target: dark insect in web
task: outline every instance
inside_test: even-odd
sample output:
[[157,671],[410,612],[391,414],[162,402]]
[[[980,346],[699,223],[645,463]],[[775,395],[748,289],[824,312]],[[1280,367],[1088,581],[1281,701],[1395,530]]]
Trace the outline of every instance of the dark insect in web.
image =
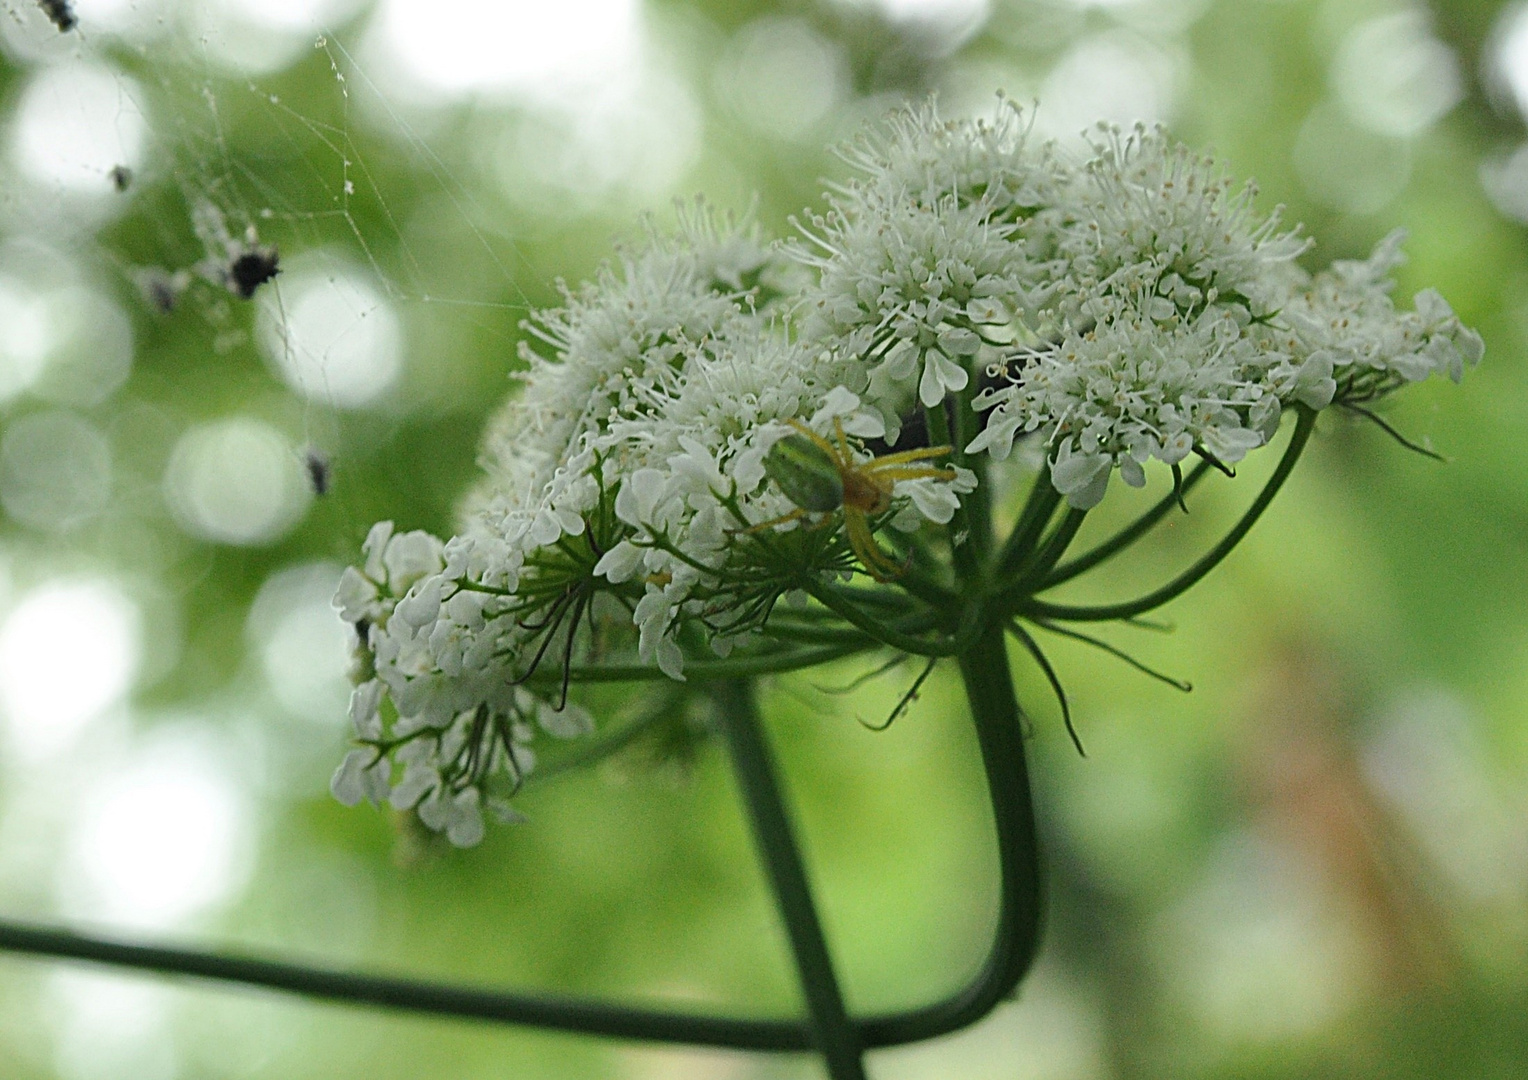
[[132,184],[134,179],[133,169],[125,165],[119,164],[112,167],[108,172],[107,177],[117,192],[126,192]]
[[57,27],[60,32],[67,32],[77,27],[77,18],[73,10],[70,0],[37,0],[38,6],[52,23]]
[[238,252],[232,257],[225,270],[225,280],[228,288],[242,299],[251,299],[259,286],[271,280],[280,272],[278,251],[274,245],[255,245]]
[[317,496],[325,496],[329,490],[331,475],[331,468],[329,460],[325,454],[316,448],[311,447],[305,452],[304,464],[312,491]]

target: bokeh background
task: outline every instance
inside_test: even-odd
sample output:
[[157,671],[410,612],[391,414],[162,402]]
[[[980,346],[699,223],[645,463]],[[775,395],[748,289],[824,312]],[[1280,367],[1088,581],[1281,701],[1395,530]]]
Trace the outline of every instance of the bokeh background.
[[[695,192],[780,234],[844,166],[824,149],[898,102],[936,92],[947,114],[990,111],[995,91],[1040,103],[1036,131],[1072,144],[1093,120],[1156,120],[1221,157],[1318,240],[1310,262],[1361,256],[1393,226],[1411,230],[1402,296],[1434,284],[1486,338],[1487,361],[1463,383],[1413,387],[1386,414],[1450,461],[1407,453],[1372,426],[1327,417],[1295,478],[1241,551],[1171,611],[1174,634],[1111,630],[1111,639],[1196,686],[1183,696],[1083,647],[1055,646],[1090,756],[1079,759],[1033,666],[1016,657],[1047,851],[1051,913],[1042,958],[1018,998],[966,1033],[870,1057],[880,1080],[925,1078],[1516,1077],[1528,1074],[1528,149],[1528,5],[1475,0],[799,0],[792,2],[429,0],[76,0],[79,28],[61,35],[28,0],[4,0],[0,28],[0,909],[6,916],[493,984],[787,1013],[800,1005],[725,764],[693,709],[617,758],[526,791],[528,822],[465,852],[441,847],[404,817],[331,802],[326,780],[345,748],[346,640],[327,598],[372,520],[448,532],[484,417],[509,390],[527,307],[555,301],[555,279],[578,280]],[[910,1004],[960,983],[983,953],[996,891],[979,767],[954,678],[941,669],[908,716],[878,735],[855,721],[884,717],[910,670],[834,695],[859,669],[849,666],[768,684],[765,699],[854,1009]],[[15,1078],[812,1078],[810,1059],[647,1048],[309,1003],[295,998],[0,956],[0,1076]],[[1088,592],[1114,595],[1166,577],[1231,518],[1271,463],[1253,462]],[[195,277],[194,268],[254,239],[279,245],[283,274],[247,303]],[[329,494],[316,498],[305,477],[313,454],[329,462]],[[633,707],[614,693],[592,704],[612,724]]]

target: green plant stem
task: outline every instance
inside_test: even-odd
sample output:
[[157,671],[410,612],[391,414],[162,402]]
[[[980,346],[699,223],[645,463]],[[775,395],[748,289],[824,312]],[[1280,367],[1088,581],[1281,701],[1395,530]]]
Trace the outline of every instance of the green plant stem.
[[[957,578],[968,583],[978,577],[989,535],[988,517],[985,502],[985,488],[979,484],[980,498],[973,498],[974,492],[962,498],[948,526],[951,539],[951,558]],[[945,403],[924,409],[930,445],[950,445],[952,458],[958,463],[965,464],[963,445],[952,443],[952,434]]]
[[[762,1051],[807,1051],[816,1047],[814,1030],[801,1020],[725,1017],[551,996],[519,994],[153,944],[131,943],[0,919],[0,950],[262,987],[332,1001],[450,1017],[516,1024],[595,1036]],[[893,1046],[938,1037],[974,1023],[1012,992],[1032,961],[1039,930],[1038,855],[1019,720],[1000,627],[988,627],[960,657],[991,799],[998,845],[1001,895],[993,944],[976,977],[949,997],[927,1005],[864,1018],[857,1023],[865,1047]]]
[[198,977],[293,992],[312,997],[359,1005],[403,1009],[419,1013],[512,1023],[548,1029],[645,1041],[691,1043],[759,1050],[811,1050],[810,1034],[800,1022],[725,1018],[608,1004],[546,995],[510,994],[467,986],[333,970],[315,966],[120,941],[12,922],[0,922],[0,949],[18,953],[88,961],[126,968]]
[[861,1031],[848,1017],[783,796],[773,759],[763,731],[751,682],[738,680],[719,683],[713,690],[720,710],[720,724],[738,778],[754,834],[791,945],[816,1044],[832,1080],[865,1080]]
[[1019,518],[997,558],[996,571],[999,576],[1018,568],[1030,558],[1040,537],[1062,498],[1051,483],[1044,467],[1036,477]]
[[988,464],[990,460],[987,454],[968,455],[964,449],[979,434],[981,425],[972,403],[978,394],[980,369],[976,370],[967,387],[957,395],[953,431],[953,453],[955,462],[977,474],[977,487],[962,498],[966,513],[969,532],[965,546],[971,549],[974,567],[986,566],[991,555],[993,543],[991,520],[991,493]]
[[1143,515],[1108,539],[1081,555],[1056,567],[1045,579],[1042,588],[1049,588],[1076,577],[1124,550],[1141,538],[1178,505],[1180,496],[1187,494],[1206,476],[1212,467],[1208,461],[1200,461],[1184,480],[1180,490],[1169,493]]
[[[880,647],[882,642],[867,636],[859,640],[809,649],[779,649],[712,660],[687,660],[684,672],[687,681],[705,682],[768,674],[779,674],[818,665]],[[597,664],[575,665],[569,667],[568,678],[571,683],[594,683],[660,681],[670,678],[654,666],[642,664],[608,665]],[[541,687],[556,685],[563,678],[560,671],[537,676],[527,681],[529,685]]]
[[1032,583],[1045,577],[1065,553],[1089,512],[1069,507],[1061,521],[1051,533],[1030,556],[1020,562],[1012,579],[1001,587],[1005,590],[1023,591]]
[[911,1041],[962,1028],[978,1021],[1012,993],[1033,962],[1041,933],[1042,905],[1038,840],[1022,733],[1021,713],[1014,691],[1002,625],[990,622],[958,660],[977,736],[990,795],[998,850],[1000,890],[994,940],[979,976],[959,992],[939,1004],[908,1013],[894,1022],[876,1026],[874,1045]]
[[1076,606],[1055,604],[1018,594],[1007,594],[1001,599],[1012,604],[1014,613],[1031,618],[1071,621],[1105,621],[1127,618],[1147,612],[1181,595],[1217,566],[1240,542],[1271,503],[1287,478],[1304,449],[1314,428],[1316,412],[1301,405],[1296,428],[1279,464],[1254,502],[1220,542],[1183,573],[1153,592],[1130,601],[1100,606]]
[[904,652],[925,656],[951,656],[959,651],[962,643],[949,639],[924,639],[905,634],[857,607],[839,590],[830,585],[811,582],[804,584],[805,592],[869,636],[887,646]]
[[575,752],[547,763],[538,763],[536,769],[523,778],[523,788],[540,787],[569,773],[594,766],[621,752],[654,727],[684,708],[687,691],[682,684],[670,684],[656,694],[657,701],[647,707],[640,716],[611,733],[606,733]]

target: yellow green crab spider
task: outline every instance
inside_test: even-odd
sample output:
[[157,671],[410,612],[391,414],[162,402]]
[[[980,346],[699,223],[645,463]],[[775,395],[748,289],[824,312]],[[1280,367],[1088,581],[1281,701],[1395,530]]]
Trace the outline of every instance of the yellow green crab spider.
[[[950,453],[950,446],[923,448],[876,457],[864,462],[856,460],[840,421],[834,421],[836,441],[831,442],[796,420],[787,421],[797,432],[776,442],[764,459],[765,472],[796,507],[791,512],[753,526],[745,532],[754,533],[784,525],[812,514],[831,515],[841,508],[850,547],[866,571],[878,582],[892,581],[907,569],[888,556],[874,539],[869,519],[890,510],[894,487],[897,481],[926,478],[955,479],[954,469],[916,463]],[[821,527],[832,519],[827,515],[812,528]]]

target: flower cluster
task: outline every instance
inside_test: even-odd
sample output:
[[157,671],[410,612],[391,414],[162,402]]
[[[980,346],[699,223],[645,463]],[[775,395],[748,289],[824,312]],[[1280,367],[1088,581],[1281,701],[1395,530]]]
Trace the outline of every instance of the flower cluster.
[[[1482,348],[1435,292],[1419,294],[1413,311],[1398,311],[1387,293],[1400,237],[1386,239],[1372,258],[1309,275],[1296,262],[1307,242],[1254,210],[1253,194],[1157,131],[1099,129],[1088,160],[1070,163],[1051,145],[1035,145],[1021,112],[1004,101],[991,121],[943,122],[931,107],[905,111],[842,155],[855,172],[787,245],[766,245],[755,231],[694,208],[673,237],[656,234],[527,324],[522,387],[491,423],[483,451],[484,478],[467,500],[459,533],[448,541],[379,524],[366,540],[364,565],[346,571],[335,603],[357,632],[358,673],[351,714],[358,743],[333,780],[341,801],[388,800],[464,845],[478,841],[484,809],[510,816],[506,800],[533,765],[536,732],[572,738],[594,727],[567,695],[574,669],[624,655],[678,680],[705,649],[721,657],[775,635],[777,600],[812,595],[863,572],[883,583],[964,543],[958,516],[987,458],[1004,459],[1021,435],[1044,446],[1052,486],[1082,510],[1100,501],[1114,471],[1139,486],[1151,458],[1175,467],[1191,454],[1228,466],[1271,439],[1286,408],[1362,403],[1439,370],[1456,379]],[[874,456],[908,434],[913,448]]]
[[830,213],[814,218],[799,256],[820,272],[805,301],[803,335],[832,351],[844,383],[860,391],[893,431],[913,396],[930,408],[952,393],[972,393],[972,376],[986,372],[990,382],[970,399],[987,424],[963,450],[1005,459],[1018,435],[1039,433],[1055,487],[1078,509],[1098,504],[1114,471],[1138,487],[1152,458],[1174,466],[1194,452],[1230,466],[1273,435],[1284,407],[1368,399],[1439,370],[1457,377],[1483,351],[1478,335],[1462,327],[1436,291],[1419,294],[1414,312],[1398,313],[1387,296],[1401,235],[1389,236],[1366,262],[1341,262],[1313,278],[1294,262],[1309,244],[1254,208],[1255,187],[1233,185],[1212,161],[1175,144],[1161,130],[1097,128],[1090,158],[1068,169],[1050,147],[1031,148],[1016,109],[1008,107],[994,123],[940,123],[931,109],[901,115],[888,137],[870,139],[848,157],[862,175],[832,194]]

